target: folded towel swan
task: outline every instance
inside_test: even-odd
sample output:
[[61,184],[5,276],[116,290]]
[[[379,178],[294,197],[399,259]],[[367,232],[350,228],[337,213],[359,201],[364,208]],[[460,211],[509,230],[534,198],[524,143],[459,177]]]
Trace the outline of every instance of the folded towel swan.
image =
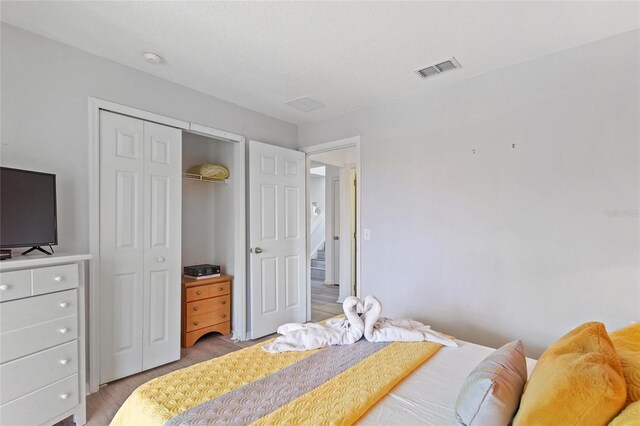
[[[337,318],[328,320],[326,324],[310,323],[305,324],[295,323],[288,323],[279,327],[277,331],[281,336],[271,343],[263,346],[264,350],[273,353],[311,350],[328,346],[353,344],[364,336],[369,342],[383,342],[406,341],[410,342],[427,341],[453,347],[458,346],[454,340],[433,330],[428,326],[416,321],[405,319],[390,319],[381,317],[382,309],[381,302],[374,296],[366,296],[364,304],[358,298],[350,296],[342,303],[346,318]],[[362,317],[358,315],[357,310],[363,311]]]
[[425,341],[432,342],[451,347],[458,347],[457,343],[449,337],[435,331],[428,326],[416,321],[408,319],[392,319],[381,317],[382,309],[381,302],[374,296],[370,296],[365,297],[364,306],[364,336],[368,341],[373,342],[418,341]]
[[357,307],[363,305],[357,297],[350,296],[342,303],[346,318],[338,318],[330,320],[325,324],[313,323],[302,324],[296,323],[288,323],[279,327],[277,331],[281,336],[271,343],[262,347],[268,352],[275,353],[293,351],[305,351],[329,346],[353,344],[362,338],[364,331],[364,323],[356,311]]

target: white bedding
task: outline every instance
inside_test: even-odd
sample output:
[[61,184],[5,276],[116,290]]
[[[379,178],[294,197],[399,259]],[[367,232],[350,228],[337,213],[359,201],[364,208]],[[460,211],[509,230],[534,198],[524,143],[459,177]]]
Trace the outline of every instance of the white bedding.
[[[454,413],[455,402],[459,391],[465,379],[474,367],[495,349],[459,340],[459,348],[443,347],[393,389],[358,421],[358,425],[428,425],[441,426],[457,424]],[[527,358],[528,375],[532,371],[536,361],[531,359]]]

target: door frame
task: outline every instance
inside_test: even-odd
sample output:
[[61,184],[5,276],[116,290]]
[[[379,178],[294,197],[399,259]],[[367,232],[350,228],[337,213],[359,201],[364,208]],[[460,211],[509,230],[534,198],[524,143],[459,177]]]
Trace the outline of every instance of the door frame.
[[89,141],[88,157],[89,170],[89,244],[91,257],[88,270],[89,279],[88,294],[88,327],[86,327],[89,355],[88,359],[87,394],[95,392],[99,389],[99,343],[100,339],[99,308],[100,236],[100,111],[103,110],[180,129],[189,132],[229,142],[234,144],[234,162],[235,176],[232,177],[234,185],[233,205],[238,217],[245,220],[234,221],[235,246],[234,251],[234,275],[232,317],[233,339],[246,340],[246,215],[245,182],[245,150],[246,140],[244,136],[127,106],[93,97],[88,97],[88,119]]
[[[307,241],[307,259],[309,259],[311,254],[310,237],[310,223],[311,219],[310,198],[310,155],[332,151],[345,148],[355,147],[356,151],[356,168],[357,172],[356,187],[356,263],[355,267],[356,275],[356,297],[361,294],[361,245],[362,211],[361,205],[362,183],[361,150],[361,135],[350,137],[300,148],[299,150],[306,154],[305,168],[306,178],[306,197],[307,219],[306,223]],[[311,321],[311,294],[310,287],[311,281],[309,268],[307,268],[307,297],[307,321]]]

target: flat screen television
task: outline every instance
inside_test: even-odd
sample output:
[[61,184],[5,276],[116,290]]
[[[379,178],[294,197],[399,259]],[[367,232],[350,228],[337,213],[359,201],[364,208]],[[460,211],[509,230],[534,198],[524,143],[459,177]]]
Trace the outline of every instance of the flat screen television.
[[52,254],[39,247],[45,245],[56,245],[58,241],[57,236],[56,189],[56,175],[52,174],[4,167],[0,167],[0,248],[32,247],[22,254],[26,254],[34,250],[38,250],[47,254]]

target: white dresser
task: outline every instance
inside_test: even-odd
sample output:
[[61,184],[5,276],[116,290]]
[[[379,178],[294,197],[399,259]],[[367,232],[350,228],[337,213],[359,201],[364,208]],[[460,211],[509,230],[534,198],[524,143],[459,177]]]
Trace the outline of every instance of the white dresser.
[[51,425],[73,414],[76,425],[86,424],[85,371],[85,262],[90,259],[90,255],[57,254],[52,256],[41,255],[23,256],[0,262],[0,425]]

